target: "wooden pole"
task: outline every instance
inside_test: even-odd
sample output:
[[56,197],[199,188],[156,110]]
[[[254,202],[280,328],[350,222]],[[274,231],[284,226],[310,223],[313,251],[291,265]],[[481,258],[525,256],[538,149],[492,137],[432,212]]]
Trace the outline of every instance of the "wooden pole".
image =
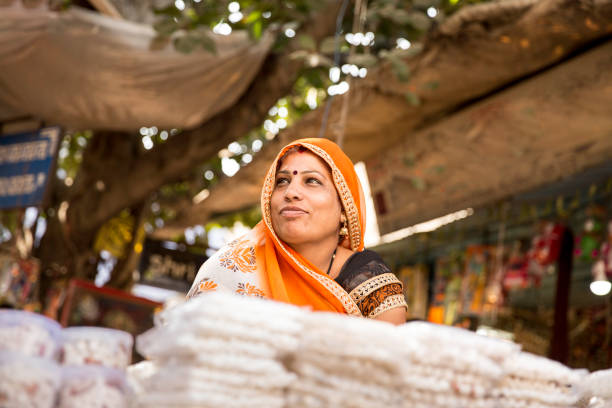
[[549,357],[564,364],[567,363],[569,353],[568,324],[568,319],[569,299],[573,261],[574,238],[571,229],[566,227],[563,232],[562,236],[560,254],[557,263],[558,272],[557,277],[554,313],[554,321],[549,351]]

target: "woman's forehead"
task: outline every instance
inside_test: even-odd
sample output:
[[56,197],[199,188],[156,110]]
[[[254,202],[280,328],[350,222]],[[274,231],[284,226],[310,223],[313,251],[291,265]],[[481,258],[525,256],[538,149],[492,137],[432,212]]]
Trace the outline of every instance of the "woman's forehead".
[[279,171],[283,170],[292,171],[296,170],[299,172],[309,170],[315,170],[329,176],[331,175],[329,167],[323,160],[313,153],[309,151],[305,151],[303,152],[291,152],[282,158],[279,167]]

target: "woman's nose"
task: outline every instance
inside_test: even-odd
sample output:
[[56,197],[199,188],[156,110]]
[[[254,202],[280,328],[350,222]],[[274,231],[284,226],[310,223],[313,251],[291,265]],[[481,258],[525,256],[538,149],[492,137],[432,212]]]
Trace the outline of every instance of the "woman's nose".
[[288,200],[296,199],[300,199],[302,194],[299,187],[299,183],[294,178],[287,187],[285,191],[285,199]]

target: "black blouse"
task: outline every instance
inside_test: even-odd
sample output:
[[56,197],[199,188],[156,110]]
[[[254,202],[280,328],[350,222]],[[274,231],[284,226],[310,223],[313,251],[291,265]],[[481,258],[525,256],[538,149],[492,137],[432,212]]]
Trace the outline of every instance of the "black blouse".
[[407,307],[403,293],[402,284],[376,252],[369,250],[365,250],[360,252],[356,252],[350,256],[343,266],[338,276],[335,280],[340,286],[347,291],[360,309],[363,316],[373,318],[386,311],[396,307]]

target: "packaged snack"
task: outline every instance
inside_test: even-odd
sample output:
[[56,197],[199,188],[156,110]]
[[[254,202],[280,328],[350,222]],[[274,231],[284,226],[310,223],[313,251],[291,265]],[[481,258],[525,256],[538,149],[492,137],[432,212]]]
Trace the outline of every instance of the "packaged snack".
[[0,353],[0,407],[5,408],[53,408],[55,404],[57,391],[60,384],[61,374],[60,367],[53,361],[46,359],[31,357],[18,353],[5,351]]
[[0,310],[0,351],[7,351],[18,352],[28,356],[39,357],[49,359],[57,359],[59,350],[59,346],[61,335],[61,326],[56,322],[42,315],[24,311],[6,310]]
[[62,363],[66,365],[100,365],[113,368],[124,369],[131,363],[131,357],[133,342],[133,338],[131,334],[118,330],[96,327],[70,327],[64,329],[62,333],[63,337],[63,356]]
[[60,388],[59,397],[57,408],[127,408],[129,395],[125,375],[122,371],[100,366],[64,366],[62,369],[62,383]]

